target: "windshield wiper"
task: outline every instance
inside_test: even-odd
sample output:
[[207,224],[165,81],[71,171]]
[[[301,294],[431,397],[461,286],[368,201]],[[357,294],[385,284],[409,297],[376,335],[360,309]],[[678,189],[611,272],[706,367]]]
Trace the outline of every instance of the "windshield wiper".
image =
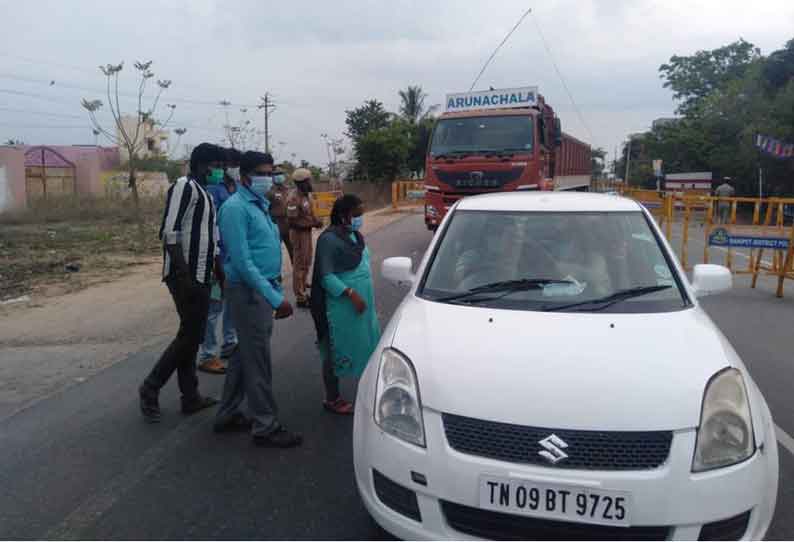
[[668,289],[672,287],[671,285],[651,285],[647,286],[640,286],[618,291],[605,297],[551,307],[542,309],[547,312],[558,311],[590,305],[602,305],[593,309],[595,311],[602,310],[614,304],[624,300],[641,296]]
[[448,151],[437,155],[433,155],[433,158],[437,160],[451,160],[464,158],[471,155],[473,153],[470,151],[463,151],[460,150],[456,151]]
[[470,297],[485,293],[504,292],[499,296],[484,297],[468,300],[471,302],[477,302],[498,299],[503,296],[513,292],[524,291],[535,289],[540,289],[547,285],[558,284],[573,284],[570,280],[547,279],[516,279],[518,280],[501,281],[487,284],[476,287],[461,293],[434,299],[434,301],[444,302],[461,301]]
[[483,151],[478,151],[476,152],[482,154],[485,156],[510,157],[514,156],[515,152],[507,150],[485,150]]

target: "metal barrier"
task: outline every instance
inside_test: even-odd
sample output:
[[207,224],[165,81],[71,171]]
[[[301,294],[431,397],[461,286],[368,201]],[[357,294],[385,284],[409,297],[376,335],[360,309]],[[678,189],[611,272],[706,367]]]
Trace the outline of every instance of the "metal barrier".
[[[671,245],[677,250],[681,264],[687,270],[691,269],[689,263],[690,227],[703,228],[703,263],[710,263],[710,247],[718,248],[724,252],[723,264],[736,274],[753,274],[752,287],[756,286],[758,275],[762,273],[778,277],[777,297],[782,297],[784,279],[794,279],[794,227],[784,227],[787,212],[794,203],[794,198],[765,198],[734,197],[730,198],[635,189],[626,189],[623,194],[642,203],[658,221]],[[733,264],[736,253],[749,260],[746,268],[739,268]],[[681,226],[680,245],[676,247],[673,231],[673,224]],[[750,217],[750,212],[739,212],[752,205],[752,219],[737,222],[737,216]],[[763,259],[764,251],[772,251],[771,262]],[[740,250],[749,250],[749,255],[736,252]]]
[[400,206],[411,205],[417,205],[424,199],[425,193],[425,185],[424,181],[396,181],[392,183],[392,206],[396,211]]
[[330,217],[332,208],[336,200],[343,195],[342,191],[331,191],[327,192],[312,192],[312,205],[315,216],[321,219],[325,219]]

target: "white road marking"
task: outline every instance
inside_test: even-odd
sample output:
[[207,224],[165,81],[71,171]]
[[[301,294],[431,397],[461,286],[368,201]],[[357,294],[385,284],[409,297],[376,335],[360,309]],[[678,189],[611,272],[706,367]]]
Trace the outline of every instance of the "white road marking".
[[794,439],[776,424],[775,427],[777,440],[788,452],[794,456]]

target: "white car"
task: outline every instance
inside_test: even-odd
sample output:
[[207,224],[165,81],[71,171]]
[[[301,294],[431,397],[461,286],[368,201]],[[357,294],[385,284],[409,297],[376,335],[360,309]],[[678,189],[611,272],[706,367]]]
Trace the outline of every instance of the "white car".
[[358,489],[369,512],[384,529],[403,539],[724,539],[761,539],[769,528],[775,507],[778,481],[778,456],[774,425],[769,408],[741,359],[697,302],[699,297],[731,288],[730,271],[714,264],[696,266],[690,283],[651,215],[633,200],[596,194],[535,192],[486,195],[463,199],[449,212],[414,275],[409,258],[390,258],[382,264],[385,278],[412,286],[391,320],[359,384],[354,423],[354,458]]

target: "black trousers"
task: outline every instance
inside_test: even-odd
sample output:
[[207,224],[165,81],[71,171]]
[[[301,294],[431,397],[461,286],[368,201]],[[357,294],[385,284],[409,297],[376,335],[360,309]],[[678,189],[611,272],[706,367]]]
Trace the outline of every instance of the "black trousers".
[[180,320],[179,328],[176,336],[167,348],[144,381],[145,390],[156,394],[167,382],[176,370],[179,388],[184,400],[190,401],[198,397],[198,381],[195,362],[198,349],[204,338],[210,298],[210,286],[185,278],[179,279],[168,277],[166,284],[174,301]]
[[333,364],[330,354],[323,359],[323,364],[322,368],[326,399],[329,402],[333,402],[340,398],[340,382],[335,373]]

